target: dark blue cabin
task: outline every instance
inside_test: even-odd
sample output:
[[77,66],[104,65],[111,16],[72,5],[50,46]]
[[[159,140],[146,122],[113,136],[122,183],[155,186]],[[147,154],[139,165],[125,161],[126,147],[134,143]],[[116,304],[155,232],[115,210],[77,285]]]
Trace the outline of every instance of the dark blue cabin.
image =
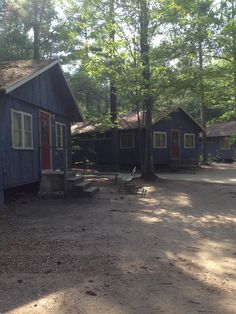
[[207,152],[209,156],[218,161],[234,161],[236,157],[236,121],[232,121],[228,122],[216,123],[210,125],[207,129],[206,135],[207,137]]
[[[154,114],[153,123],[153,151],[154,165],[165,165],[173,163],[194,163],[198,162],[199,156],[199,133],[204,131],[200,125],[183,109],[179,107],[167,114]],[[99,164],[112,164],[112,148],[111,129],[104,132],[99,131],[99,125],[93,125],[88,122],[84,122],[72,126],[72,133],[73,141],[78,147],[78,152],[74,151],[73,158],[74,162],[81,162],[87,160]],[[120,165],[124,165],[131,166],[135,165],[140,166],[141,155],[138,148],[143,145],[145,136],[145,113],[141,112],[139,116],[135,113],[131,113],[120,117],[118,122],[119,128],[119,154],[118,159]]]
[[82,117],[62,71],[60,64],[57,60],[28,60],[22,61],[4,62],[0,63],[0,124],[1,128],[0,137],[1,146],[0,155],[0,191],[1,203],[3,203],[3,191],[6,189],[32,183],[39,182],[43,171],[59,169],[64,169],[66,160],[70,165],[71,147],[71,122],[82,121]]

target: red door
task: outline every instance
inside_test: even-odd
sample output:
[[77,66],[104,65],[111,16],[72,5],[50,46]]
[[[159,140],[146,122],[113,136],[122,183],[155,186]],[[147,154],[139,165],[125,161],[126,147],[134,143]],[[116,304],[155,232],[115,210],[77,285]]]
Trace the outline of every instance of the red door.
[[51,131],[50,114],[45,112],[40,112],[40,130],[41,150],[41,164],[42,170],[51,169]]
[[172,129],[171,132],[171,159],[179,159],[180,157],[180,130],[176,129]]

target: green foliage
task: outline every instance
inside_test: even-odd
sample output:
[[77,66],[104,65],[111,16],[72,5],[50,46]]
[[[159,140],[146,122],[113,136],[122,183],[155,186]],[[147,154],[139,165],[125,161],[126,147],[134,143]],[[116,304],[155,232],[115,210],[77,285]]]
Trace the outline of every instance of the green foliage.
[[220,122],[225,122],[229,121],[236,120],[236,114],[235,110],[231,110],[229,111],[228,111],[217,117],[209,121],[209,123]]
[[[143,0],[124,0],[114,1],[114,15],[111,19],[108,0],[47,0],[0,0],[0,60],[7,60],[28,59],[33,57],[34,42],[33,31],[35,24],[40,24],[39,45],[41,57],[48,58],[59,56],[64,64],[70,69],[68,76],[71,85],[86,117],[93,117],[100,119],[109,124],[110,105],[109,90],[109,82],[111,78],[116,82],[118,111],[123,112],[142,110],[145,96],[154,100],[153,107],[154,111],[160,111],[178,106],[184,106],[198,121],[200,117],[199,105],[203,86],[207,121],[228,121],[235,119],[236,101],[236,48],[235,1],[220,0],[216,3],[211,0],[151,0],[146,2]],[[149,56],[150,72],[150,84],[149,88],[143,88],[147,82],[143,77],[145,68],[142,61],[140,41],[140,9],[147,2],[148,6],[148,42],[150,46]],[[199,66],[199,42],[201,42],[203,57],[203,70]],[[115,35],[115,41],[111,40],[110,35],[113,31]]]

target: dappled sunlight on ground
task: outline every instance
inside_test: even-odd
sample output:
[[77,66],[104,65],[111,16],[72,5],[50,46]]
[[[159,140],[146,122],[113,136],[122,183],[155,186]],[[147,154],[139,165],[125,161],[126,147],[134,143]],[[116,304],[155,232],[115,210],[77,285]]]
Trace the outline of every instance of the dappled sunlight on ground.
[[169,182],[161,181],[151,185],[143,184],[148,193],[146,197],[136,194],[118,193],[116,185],[107,183],[101,187],[102,192],[93,199],[39,200],[23,205],[14,205],[0,221],[0,265],[0,312],[11,314],[95,314],[131,314],[155,314],[159,313],[192,314],[201,313],[224,314],[234,314],[236,306],[236,220],[235,187],[222,187],[183,182]]
[[178,180],[189,182],[197,182],[207,184],[209,183],[214,184],[221,184],[236,185],[236,163],[230,164],[223,164],[215,163],[211,166],[203,166],[199,169],[192,173],[184,172],[177,172],[173,173],[169,172],[162,172],[158,173],[158,176],[162,179],[172,180],[176,182],[178,182]]
[[139,219],[143,222],[149,224],[158,223],[156,222],[161,222],[161,219],[156,217],[151,217],[144,215],[138,215],[138,219]]
[[[211,214],[204,215],[203,213],[202,217],[199,217],[199,221],[203,223],[211,223],[220,224],[231,223],[236,225],[236,216],[228,215],[221,215],[223,214],[212,215],[214,214],[210,215]],[[232,211],[234,210],[232,207]],[[236,229],[236,226],[234,226],[235,227]]]
[[60,309],[64,299],[64,291],[59,291],[49,295],[45,295],[27,304],[25,304],[14,309],[6,312],[4,313],[11,314],[28,314],[35,313],[40,314],[44,312],[49,312],[49,310],[51,314],[57,314],[61,312]]

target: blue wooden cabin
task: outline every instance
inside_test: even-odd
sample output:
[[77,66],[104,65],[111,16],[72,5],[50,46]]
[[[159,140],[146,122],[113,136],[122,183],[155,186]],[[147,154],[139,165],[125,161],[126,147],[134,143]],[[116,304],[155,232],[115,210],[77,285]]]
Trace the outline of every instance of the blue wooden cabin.
[[4,190],[10,188],[33,183],[39,182],[43,171],[62,169],[64,168],[66,158],[70,164],[71,150],[71,122],[82,121],[82,117],[77,105],[65,78],[58,60],[28,60],[22,61],[4,62],[0,63],[0,141],[1,145],[0,154],[0,196],[1,200],[0,204],[3,204],[4,198]]
[[[179,107],[177,109],[165,114],[154,114],[153,121],[153,151],[154,165],[167,165],[173,163],[194,163],[198,162],[199,156],[199,133],[204,131],[200,125],[183,109]],[[88,122],[78,123],[72,126],[72,133],[73,141],[78,150],[73,151],[73,158],[74,162],[79,162],[88,161],[99,165],[106,164],[108,165],[112,163],[112,147],[111,130],[99,131],[99,125],[94,125]],[[119,128],[119,154],[118,159],[120,165],[129,166],[140,166],[139,139],[138,133],[141,132],[141,145],[144,145],[145,129],[145,113],[140,112],[138,117],[137,113],[131,113],[120,117],[118,122]]]
[[206,135],[207,137],[207,154],[217,161],[234,161],[236,158],[236,143],[235,139],[236,135],[236,121],[232,121],[228,122],[216,123],[210,125],[207,129]]

